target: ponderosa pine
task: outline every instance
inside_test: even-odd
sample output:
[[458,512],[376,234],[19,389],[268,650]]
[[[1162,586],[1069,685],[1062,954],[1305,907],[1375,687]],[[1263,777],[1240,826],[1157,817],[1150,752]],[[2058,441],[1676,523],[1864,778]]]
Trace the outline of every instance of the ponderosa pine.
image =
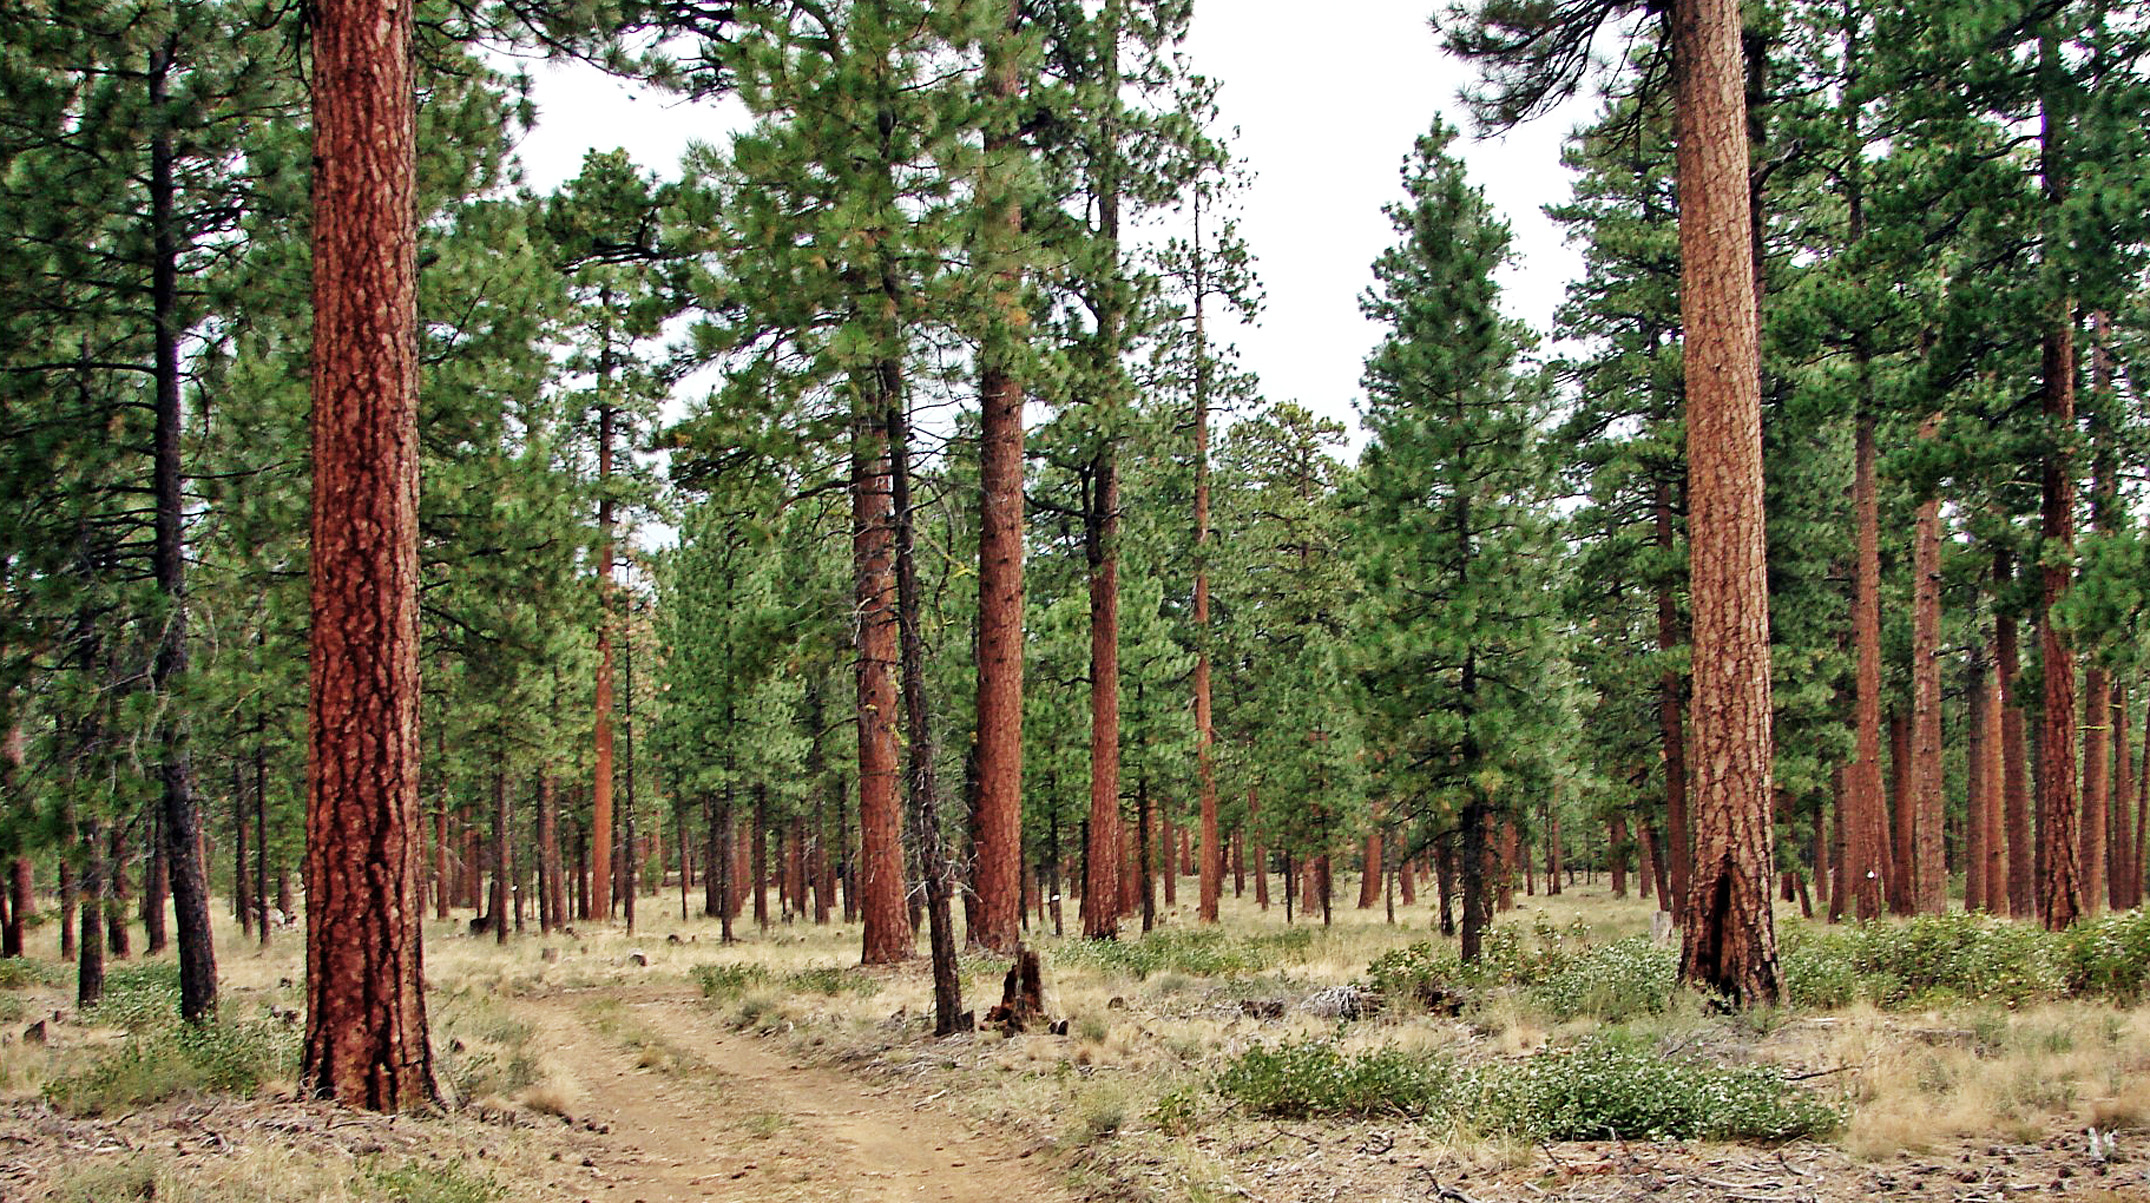
[[411,6],[379,0],[324,0],[313,9],[314,225],[312,620],[307,826],[307,1011],[300,1078],[308,1092],[372,1110],[394,1111],[434,1102],[419,932],[418,645],[415,112]]

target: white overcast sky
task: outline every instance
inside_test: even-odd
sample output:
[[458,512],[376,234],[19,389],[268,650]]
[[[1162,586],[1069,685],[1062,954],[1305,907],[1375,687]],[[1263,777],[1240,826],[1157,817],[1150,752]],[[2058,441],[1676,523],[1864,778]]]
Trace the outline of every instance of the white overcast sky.
[[[1294,400],[1352,424],[1362,360],[1381,332],[1360,317],[1356,300],[1371,281],[1369,264],[1395,237],[1380,207],[1400,195],[1399,165],[1436,112],[1454,127],[1469,129],[1455,96],[1469,69],[1441,52],[1427,21],[1436,0],[1332,0],[1316,17],[1302,1],[1207,0],[1199,5],[1186,52],[1197,70],[1221,82],[1222,124],[1240,130],[1235,146],[1256,177],[1242,207],[1242,234],[1256,257],[1268,300],[1259,328],[1232,336],[1271,400]],[[520,145],[529,185],[543,192],[575,174],[585,149],[625,147],[641,165],[671,176],[689,140],[719,142],[742,118],[738,105],[688,105],[658,94],[638,93],[587,67],[534,65],[539,123]],[[1515,262],[1502,277],[1509,311],[1545,333],[1564,289],[1581,262],[1540,208],[1569,197],[1569,176],[1558,164],[1560,143],[1588,107],[1575,104],[1498,141],[1459,140],[1472,177],[1515,230]]]

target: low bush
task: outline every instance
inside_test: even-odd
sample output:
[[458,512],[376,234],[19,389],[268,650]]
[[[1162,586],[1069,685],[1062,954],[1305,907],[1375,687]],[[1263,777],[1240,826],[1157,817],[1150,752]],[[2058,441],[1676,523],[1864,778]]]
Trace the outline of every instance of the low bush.
[[1485,1076],[1482,1114],[1496,1117],[1496,1126],[1513,1134],[1554,1141],[1608,1138],[1685,1139],[1774,1142],[1827,1133],[1843,1123],[1840,1111],[1787,1083],[1773,1068],[1725,1066],[1665,1057],[1658,1049],[1602,1036],[1570,1048],[1550,1049]]
[[1790,1001],[1801,1007],[1833,1008],[1864,1000],[1887,1009],[1959,1001],[2016,1005],[2062,995],[2068,988],[2060,969],[2060,939],[2035,927],[1960,913],[1870,922],[1825,929],[1794,925],[1786,927],[1780,961]]
[[1728,1067],[1667,1057],[1654,1048],[1611,1037],[1596,1037],[1572,1047],[1545,1050],[1524,1060],[1466,1068],[1446,1058],[1390,1048],[1349,1055],[1322,1041],[1252,1049],[1236,1058],[1217,1079],[1217,1089],[1260,1115],[1287,1117],[1403,1115],[1450,1120],[1494,1133],[1538,1139],[1694,1139],[1778,1141],[1826,1133],[1843,1123],[1839,1110],[1797,1088],[1766,1067]]
[[2059,969],[2067,990],[2074,995],[2104,997],[2128,1005],[2142,999],[2150,976],[2150,912],[2138,910],[2079,923],[2060,938]]
[[1310,1041],[1249,1049],[1227,1066],[1217,1081],[1217,1089],[1259,1114],[1281,1118],[1396,1115],[1420,1117],[1448,1110],[1459,1100],[1457,1076],[1453,1062],[1392,1048],[1348,1055],[1329,1042]]
[[706,963],[693,966],[690,970],[690,977],[697,983],[706,998],[729,998],[738,996],[767,980],[767,971],[762,966],[742,963]]
[[296,1029],[273,1021],[172,1026],[139,1032],[77,1072],[54,1078],[42,1089],[45,1100],[57,1110],[80,1116],[122,1111],[180,1096],[216,1095],[253,1096],[268,1082],[293,1077],[297,1069],[299,1048]]
[[1111,974],[1141,980],[1166,971],[1194,977],[1238,976],[1259,973],[1277,965],[1303,959],[1313,945],[1314,932],[1307,927],[1270,935],[1239,938],[1213,928],[1163,928],[1133,940],[1069,942],[1054,955],[1061,964],[1090,967]]
[[1553,1016],[1562,1020],[1587,1016],[1614,1023],[1667,1010],[1677,987],[1678,956],[1675,950],[1653,944],[1647,936],[1636,936],[1589,948],[1572,956],[1530,988],[1531,997]]
[[838,966],[821,966],[798,971],[786,975],[781,982],[783,988],[794,993],[834,996],[849,994],[865,997],[879,993],[883,984],[872,976]]
[[60,984],[62,979],[57,969],[24,957],[0,958],[0,989],[10,990],[39,986]]

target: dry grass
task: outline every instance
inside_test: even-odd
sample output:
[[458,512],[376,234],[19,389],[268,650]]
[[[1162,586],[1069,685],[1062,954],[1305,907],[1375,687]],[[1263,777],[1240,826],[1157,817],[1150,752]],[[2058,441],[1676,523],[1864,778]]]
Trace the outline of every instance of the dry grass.
[[[1382,908],[1358,912],[1341,881],[1333,925],[1286,949],[1272,940],[1285,929],[1281,905],[1261,913],[1249,898],[1224,898],[1222,936],[1272,950],[1256,972],[1214,976],[1166,963],[1144,977],[1074,952],[1075,940],[1032,934],[1047,963],[1047,1009],[1072,1020],[1069,1037],[982,1034],[935,1042],[925,1033],[932,987],[922,959],[897,969],[857,970],[858,925],[737,924],[738,943],[721,944],[718,925],[645,900],[640,932],[599,924],[552,936],[470,937],[463,922],[427,923],[425,957],[444,1072],[468,1103],[544,1116],[574,1115],[586,1089],[549,1068],[521,1000],[632,988],[690,991],[697,965],[755,965],[759,982],[710,1004],[726,1021],[931,1096],[980,1123],[1074,1151],[1077,1171],[1141,1194],[1188,1199],[1244,1196],[1256,1141],[1208,1086],[1224,1063],[1251,1046],[1304,1038],[1338,1039],[1347,1050],[1402,1046],[1472,1059],[1507,1059],[1576,1039],[1599,1025],[1551,1018],[1520,994],[1495,995],[1458,1019],[1396,1013],[1345,1025],[1298,1009],[1315,991],[1360,980],[1378,955],[1434,936],[1430,896],[1389,925]],[[2058,1002],[2014,1012],[1977,1005],[1921,1014],[1853,1010],[1732,1022],[1683,997],[1670,1011],[1626,1025],[1631,1033],[1670,1048],[1779,1062],[1851,1109],[1840,1143],[1858,1158],[1881,1159],[1981,1134],[2024,1144],[2068,1130],[2150,1128],[2150,1010]],[[248,1144],[220,1157],[110,1156],[83,1162],[56,1198],[160,1198],[369,1198],[362,1159],[269,1144]],[[118,1038],[74,1021],[70,974],[50,985],[0,993],[21,1005],[0,1030],[0,1102],[29,1103],[49,1080]],[[300,1007],[300,937],[282,932],[265,951],[220,921],[219,950],[226,1010],[245,1015]],[[1647,932],[1650,903],[1611,899],[1603,883],[1550,898],[1523,897],[1501,925],[1589,923],[1594,940]],[[594,997],[576,1012],[655,1072],[716,1080],[695,1049],[642,1025],[628,1010]],[[1418,1130],[1415,1135],[1461,1163],[1498,1169],[1532,1154],[1467,1132]],[[965,959],[965,1003],[981,1012],[997,999],[1004,960]],[[1164,918],[1168,932],[1194,930],[1192,879]],[[22,1027],[57,1010],[48,1046],[21,1042]],[[776,1111],[737,1114],[747,1132],[780,1131]],[[2150,1203],[2115,1192],[2111,1203]]]

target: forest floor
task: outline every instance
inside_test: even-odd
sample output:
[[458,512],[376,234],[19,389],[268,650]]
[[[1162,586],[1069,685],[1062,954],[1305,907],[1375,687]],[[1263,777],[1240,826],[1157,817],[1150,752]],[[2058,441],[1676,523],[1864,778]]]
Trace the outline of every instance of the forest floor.
[[[265,950],[219,928],[229,1044],[189,1045],[167,1019],[168,958],[115,965],[112,1001],[79,1015],[66,968],[51,954],[0,966],[0,1200],[468,1203],[507,1200],[667,1203],[679,1200],[1354,1200],[1605,1203],[1649,1199],[1848,1203],[1881,1197],[1975,1203],[2032,1196],[2110,1203],[2150,1203],[2150,1007],[2073,1001],[1784,1011],[1763,1017],[1723,1017],[1686,1003],[1617,1024],[1554,1017],[1520,995],[1493,995],[1456,1016],[1402,1010],[1346,1021],[1323,1004],[1365,979],[1374,957],[1428,938],[1426,906],[1385,916],[1341,907],[1327,931],[1227,898],[1224,930],[1197,933],[1187,906],[1166,909],[1160,937],[1129,934],[1109,950],[1044,935],[1049,1011],[1070,1021],[1068,1033],[929,1035],[926,964],[857,970],[857,926],[779,922],[722,946],[714,923],[644,903],[644,929],[631,937],[616,925],[494,942],[453,924],[429,924],[426,955],[438,1077],[450,1105],[433,1116],[374,1117],[296,1100],[288,1076],[297,1031],[299,941],[284,934]],[[1218,1085],[1225,1067],[1251,1050],[1318,1041],[1352,1053],[1402,1049],[1487,1066],[1515,1065],[1611,1028],[1667,1057],[1770,1067],[1843,1112],[1845,1123],[1826,1137],[1769,1145],[1670,1140],[1534,1141],[1406,1115],[1258,1116]],[[1608,898],[1602,886],[1524,903],[1501,924],[1544,933],[1585,919],[1598,939],[1647,932],[1648,904]],[[1004,959],[964,958],[966,1003],[981,1012],[997,999]],[[267,1073],[217,1076],[265,1048]],[[2088,1128],[2117,1134],[2109,1151],[2090,1152]]]

